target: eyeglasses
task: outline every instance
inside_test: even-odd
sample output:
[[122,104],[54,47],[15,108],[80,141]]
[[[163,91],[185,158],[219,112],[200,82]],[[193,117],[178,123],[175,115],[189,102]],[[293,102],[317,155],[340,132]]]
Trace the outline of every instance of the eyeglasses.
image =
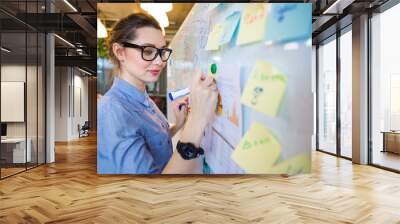
[[136,48],[141,49],[141,55],[143,60],[148,61],[152,61],[156,59],[157,55],[160,55],[161,60],[164,62],[166,62],[169,58],[172,52],[172,49],[166,48],[161,48],[161,49],[151,46],[142,46],[126,42],[122,42],[123,47],[132,48]]

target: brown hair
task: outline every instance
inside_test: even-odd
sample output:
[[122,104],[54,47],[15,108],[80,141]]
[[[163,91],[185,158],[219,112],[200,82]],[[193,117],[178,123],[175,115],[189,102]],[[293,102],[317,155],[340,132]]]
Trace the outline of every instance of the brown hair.
[[113,43],[123,43],[121,42],[132,40],[136,38],[136,30],[143,27],[152,27],[156,29],[162,30],[158,22],[150,15],[142,13],[135,13],[121,19],[114,25],[107,41],[108,53],[111,60],[119,69],[119,62],[116,56],[114,55],[112,47]]

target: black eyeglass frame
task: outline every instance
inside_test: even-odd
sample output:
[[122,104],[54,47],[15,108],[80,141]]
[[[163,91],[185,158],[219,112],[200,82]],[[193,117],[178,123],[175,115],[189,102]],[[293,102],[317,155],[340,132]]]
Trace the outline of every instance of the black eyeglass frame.
[[[123,42],[121,43],[123,47],[132,48],[142,49],[141,50],[141,56],[143,60],[148,61],[152,61],[156,59],[158,55],[159,55],[162,61],[164,62],[168,61],[173,51],[172,49],[166,48],[157,48],[153,46],[143,46],[127,42]],[[150,59],[145,59],[143,54],[146,47],[148,48],[149,47],[153,48],[157,50],[157,52],[154,57],[153,59],[149,60]],[[169,52],[168,58],[165,60],[162,59],[162,52],[165,51]]]

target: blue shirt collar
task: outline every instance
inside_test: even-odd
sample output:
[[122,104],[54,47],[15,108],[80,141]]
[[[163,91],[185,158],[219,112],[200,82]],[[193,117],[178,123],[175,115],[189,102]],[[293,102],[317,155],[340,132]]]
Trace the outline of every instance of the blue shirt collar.
[[116,76],[114,78],[113,87],[122,92],[131,100],[136,101],[148,107],[150,106],[149,99],[148,100],[149,97],[146,91],[144,93],[139,90],[134,86],[128,82]]

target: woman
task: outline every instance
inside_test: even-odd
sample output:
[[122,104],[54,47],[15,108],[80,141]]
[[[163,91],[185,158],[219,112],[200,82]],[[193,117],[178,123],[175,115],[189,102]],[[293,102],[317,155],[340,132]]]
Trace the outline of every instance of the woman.
[[[173,109],[176,119],[176,124],[170,126],[163,115],[146,93],[145,83],[156,82],[172,51],[168,49],[160,27],[156,20],[147,14],[133,14],[122,19],[113,27],[108,44],[110,57],[119,70],[119,75],[114,78],[114,83],[108,92],[101,98],[98,108],[98,173],[105,174],[121,174],[132,173],[136,174],[159,173],[200,173],[202,169],[200,141],[207,124],[213,119],[217,102],[217,88],[213,78],[204,76],[197,71],[193,76],[190,96],[191,102],[191,113],[187,113],[186,103],[180,111],[178,103],[173,104]],[[182,128],[177,151],[172,149],[171,137],[175,135]]]

